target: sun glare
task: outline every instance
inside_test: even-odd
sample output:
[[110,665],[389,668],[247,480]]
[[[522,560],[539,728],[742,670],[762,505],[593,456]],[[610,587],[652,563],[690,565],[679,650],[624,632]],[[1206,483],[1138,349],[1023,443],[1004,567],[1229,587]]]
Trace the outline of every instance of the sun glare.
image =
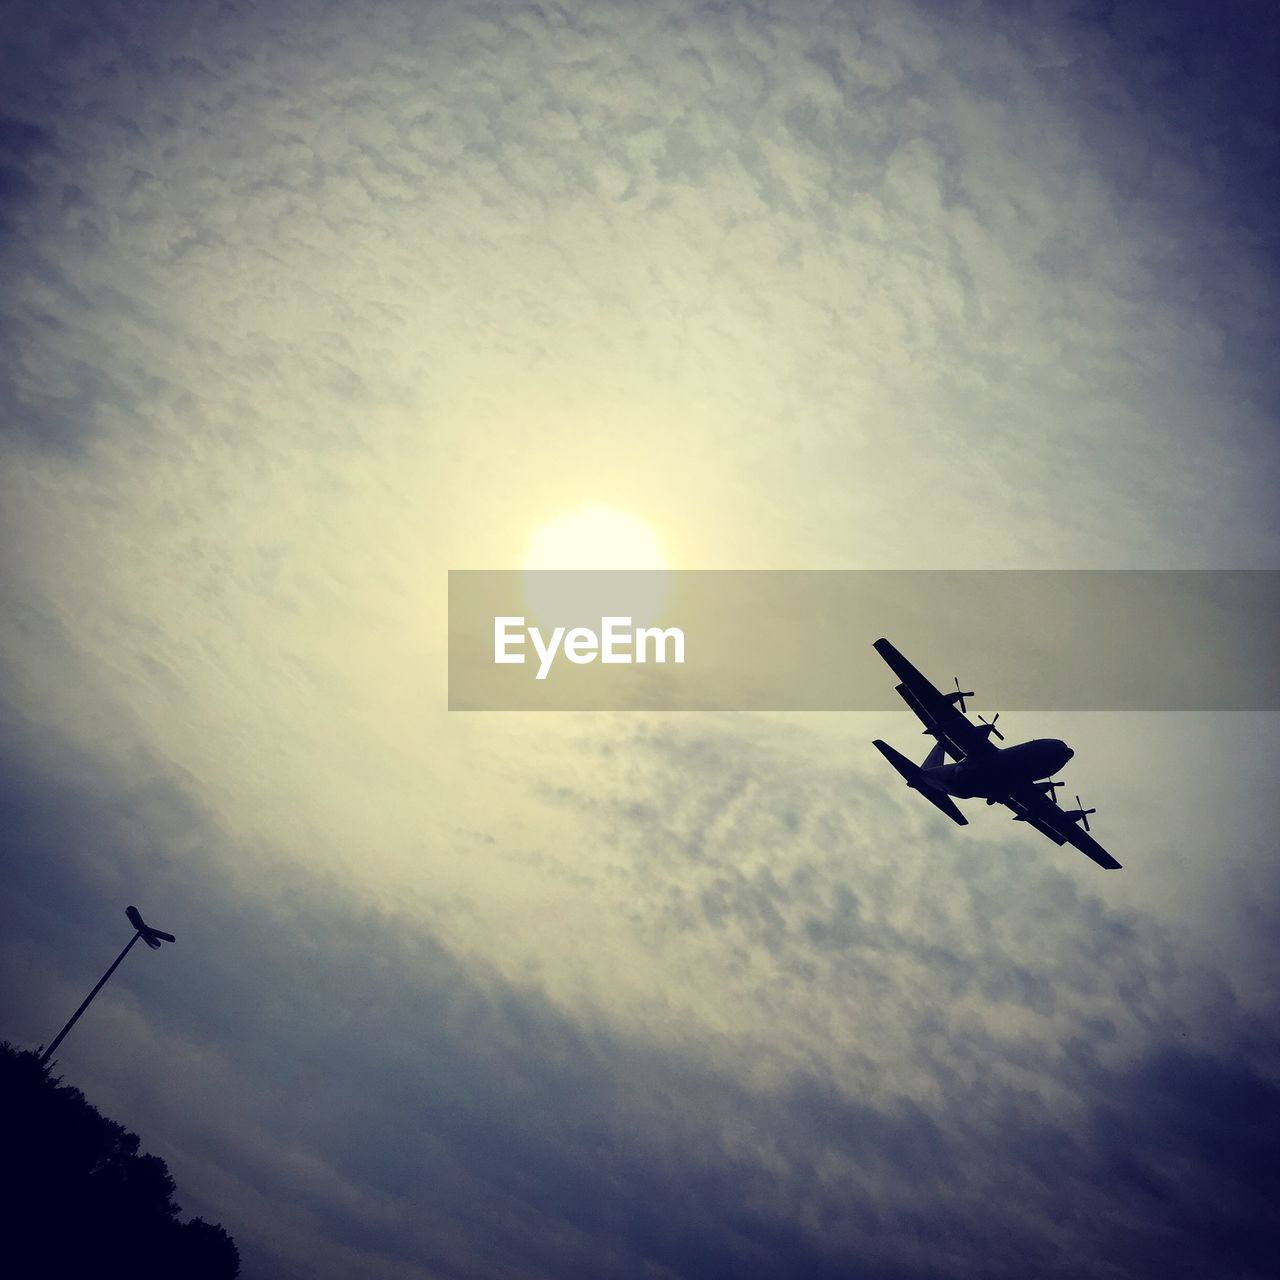
[[524,565],[524,593],[531,613],[544,624],[573,626],[597,624],[604,615],[632,618],[637,625],[651,625],[658,617],[669,586],[667,566],[653,530],[638,518],[613,508],[593,506],[549,522],[533,536]]
[[653,530],[636,517],[610,507],[594,506],[549,522],[533,536],[524,565],[525,570],[664,570],[666,565]]

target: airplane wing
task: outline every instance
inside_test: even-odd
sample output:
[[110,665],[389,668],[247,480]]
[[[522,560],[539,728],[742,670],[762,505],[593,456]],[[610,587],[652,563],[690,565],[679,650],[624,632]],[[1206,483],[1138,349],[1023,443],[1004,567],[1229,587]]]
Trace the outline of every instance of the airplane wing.
[[925,728],[955,761],[995,751],[995,747],[988,735],[969,722],[964,714],[906,659],[887,639],[881,638],[873,646],[901,681],[895,689],[921,721]]
[[1016,819],[1028,823],[1059,845],[1069,843],[1105,869],[1121,869],[1122,865],[1060,808],[1041,791],[1026,789],[1013,793],[1002,802],[1014,811]]

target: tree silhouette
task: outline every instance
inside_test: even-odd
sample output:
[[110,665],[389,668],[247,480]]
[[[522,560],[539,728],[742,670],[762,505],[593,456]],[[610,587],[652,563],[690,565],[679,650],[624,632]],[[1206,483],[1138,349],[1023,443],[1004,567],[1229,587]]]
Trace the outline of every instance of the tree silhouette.
[[221,1226],[196,1218],[182,1224],[173,1195],[176,1188],[163,1159],[139,1151],[140,1138],[99,1113],[77,1089],[61,1084],[34,1054],[1,1043],[0,1052],[0,1220],[5,1224],[0,1241],[0,1266],[9,1274],[55,1277],[136,1278],[139,1272],[203,1280],[233,1280],[239,1274],[239,1255],[233,1240]]

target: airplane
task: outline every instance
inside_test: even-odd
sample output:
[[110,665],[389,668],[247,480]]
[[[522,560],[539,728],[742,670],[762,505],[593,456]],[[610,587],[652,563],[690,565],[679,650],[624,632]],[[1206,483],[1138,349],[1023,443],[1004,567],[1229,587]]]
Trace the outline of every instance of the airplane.
[[873,646],[901,681],[895,689],[924,725],[924,734],[934,737],[934,746],[918,766],[881,739],[873,743],[908,784],[960,826],[969,821],[952,798],[983,798],[988,805],[1002,804],[1013,810],[1014,820],[1028,823],[1059,845],[1069,843],[1105,869],[1121,869],[1121,864],[1089,835],[1088,817],[1097,810],[1083,808],[1077,794],[1077,809],[1065,810],[1056,804],[1056,790],[1066,784],[1050,780],[1075,754],[1059,739],[1039,739],[1004,748],[997,747],[991,738],[1005,739],[996,726],[999,716],[975,726],[967,718],[964,698],[973,697],[972,691],[962,691],[957,676],[955,692],[941,693],[886,639],[880,638]]
[[135,906],[129,905],[126,909],[126,916],[147,945],[152,949],[159,949],[162,941],[172,943],[176,941],[174,935],[160,931],[146,924]]

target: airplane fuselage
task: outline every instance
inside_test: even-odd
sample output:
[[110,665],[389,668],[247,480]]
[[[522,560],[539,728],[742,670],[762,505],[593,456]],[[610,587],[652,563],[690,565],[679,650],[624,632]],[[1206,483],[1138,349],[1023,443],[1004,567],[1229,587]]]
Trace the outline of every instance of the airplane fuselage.
[[955,763],[944,764],[922,770],[924,781],[955,797],[999,799],[1009,795],[1012,790],[1051,777],[1073,757],[1074,753],[1063,741],[1056,739],[1036,739]]

